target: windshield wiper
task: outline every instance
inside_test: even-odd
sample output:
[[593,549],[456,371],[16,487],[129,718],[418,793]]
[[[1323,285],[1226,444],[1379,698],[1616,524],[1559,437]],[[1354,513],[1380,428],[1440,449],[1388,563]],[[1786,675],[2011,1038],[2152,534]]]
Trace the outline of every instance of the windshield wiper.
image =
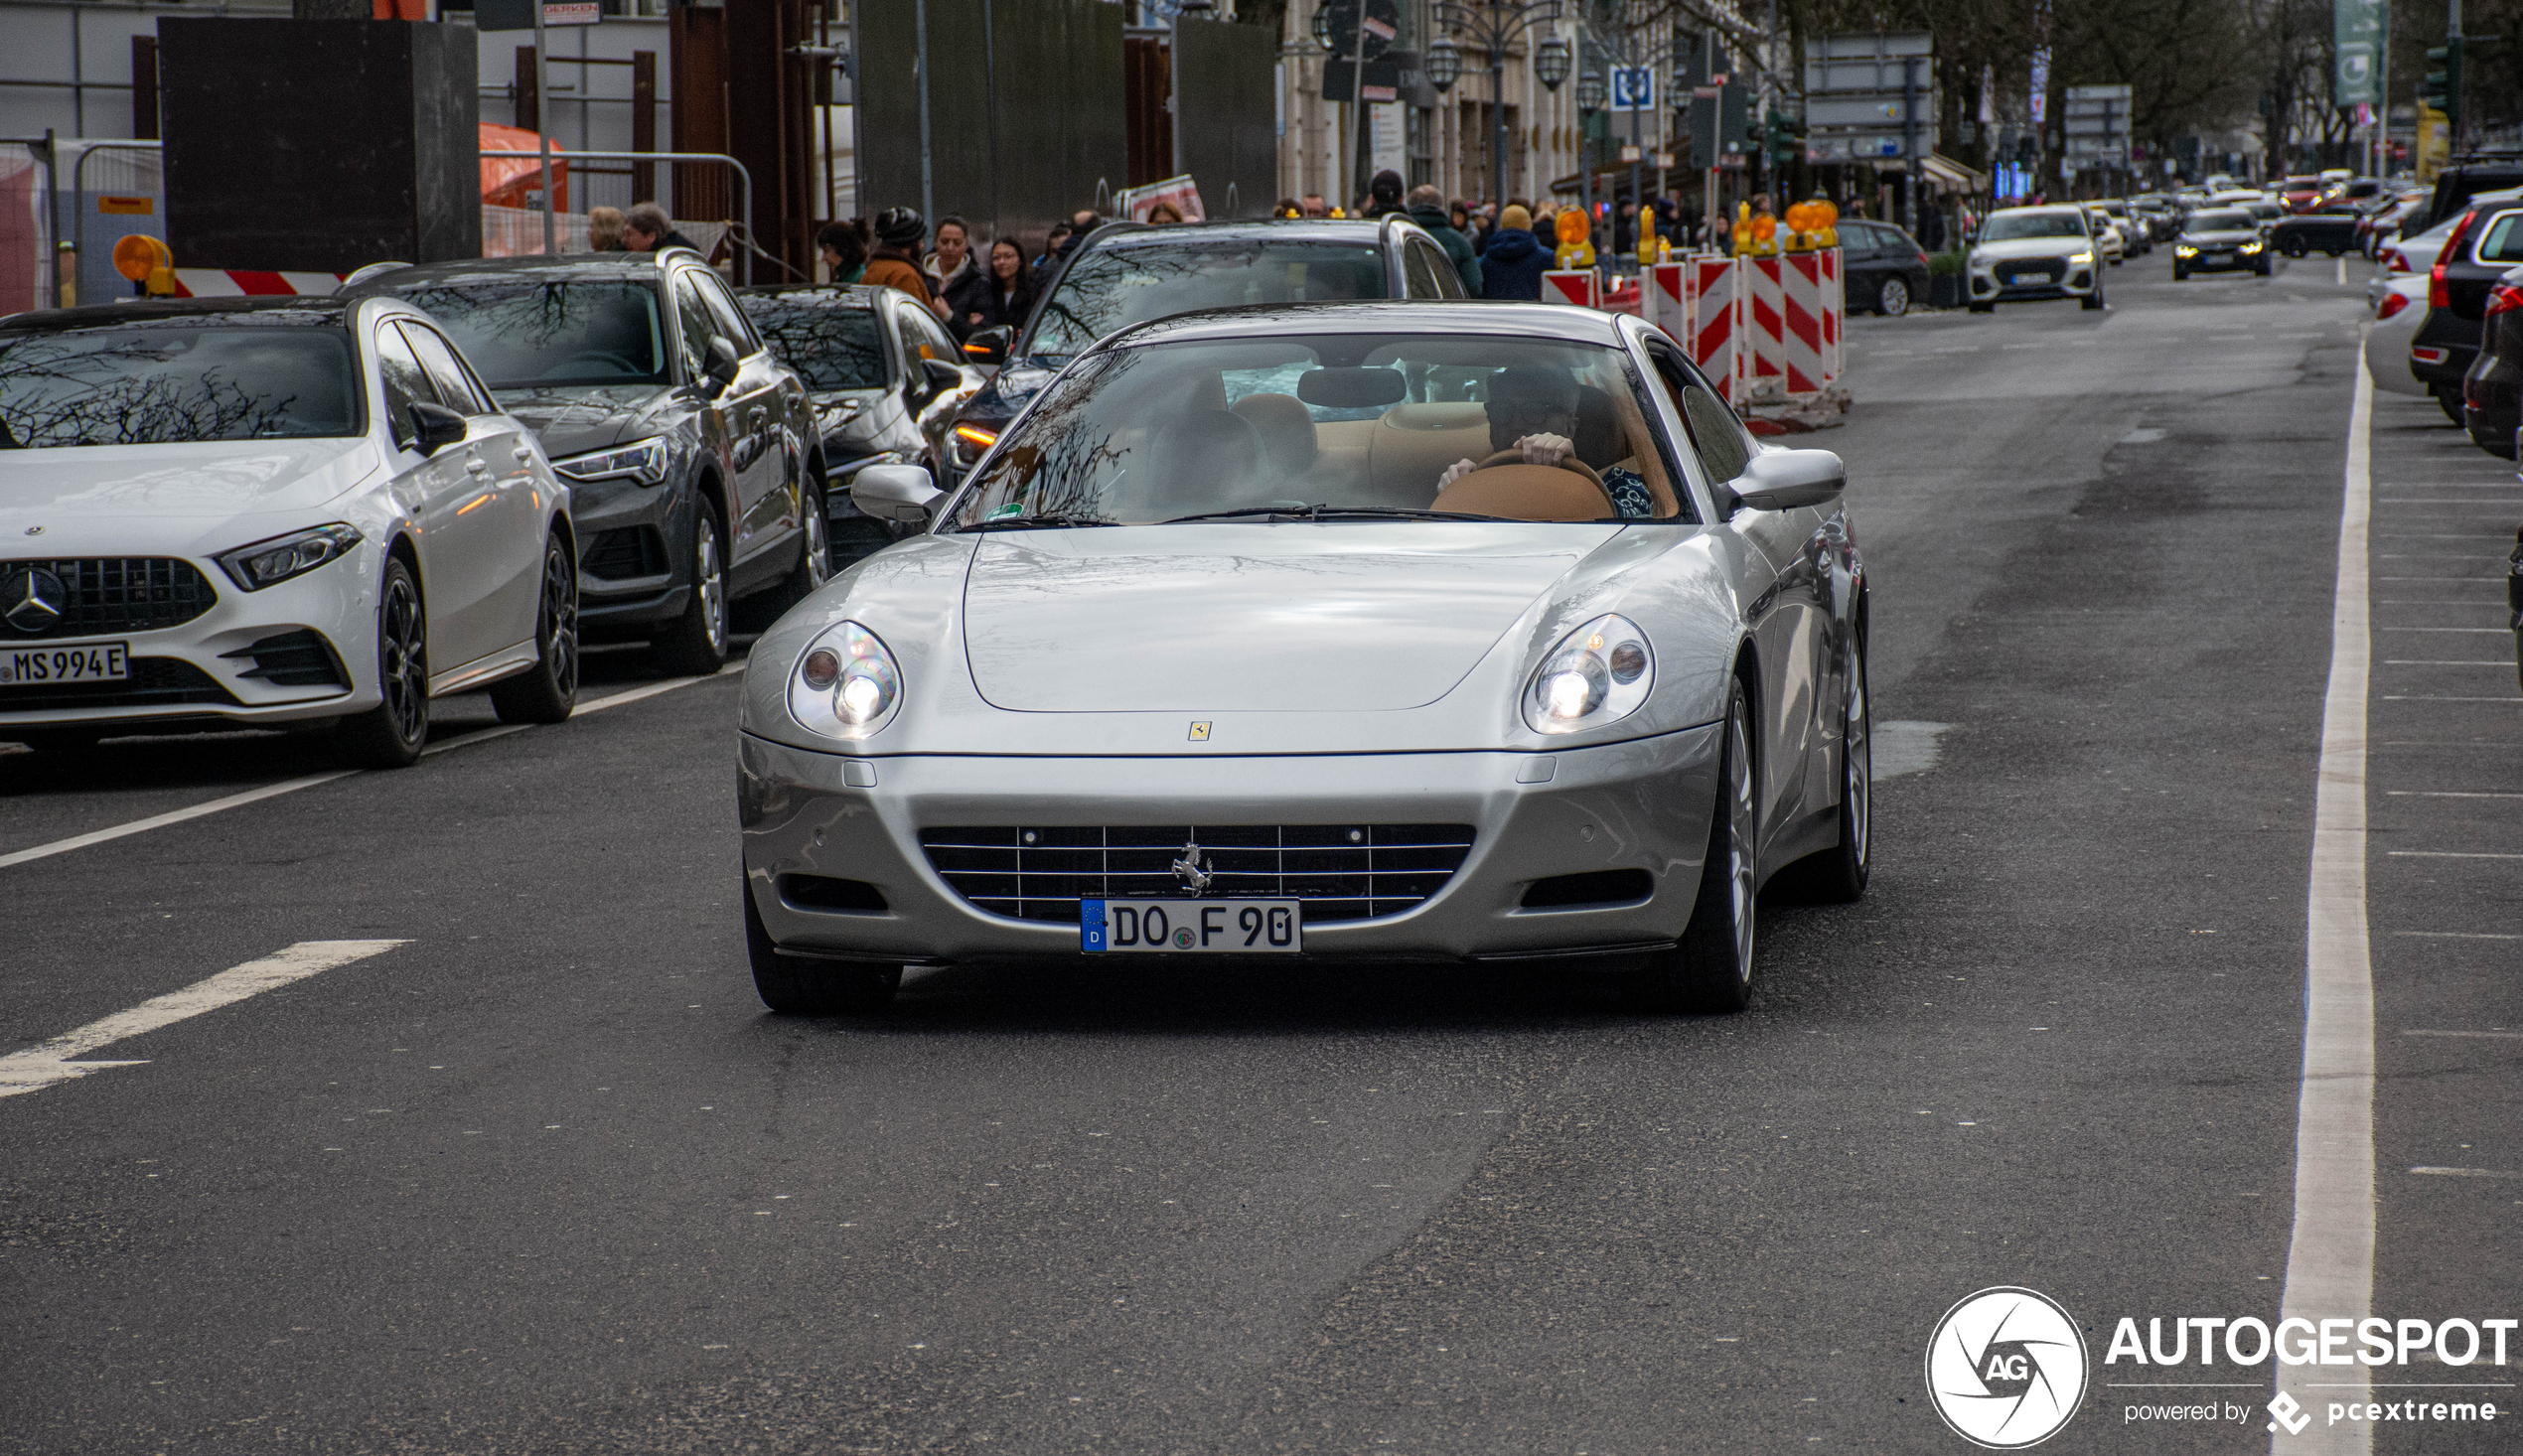
[[1334,507],[1327,504],[1301,505],[1283,503],[1278,505],[1245,508],[1186,515],[1159,522],[1165,524],[1243,517],[1264,516],[1292,520],[1371,519],[1377,518],[1448,520],[1501,521],[1512,518],[1466,512],[1378,507]]
[[958,527],[958,533],[1009,529],[1033,529],[1096,526],[1116,526],[1123,522],[1106,518],[1067,512],[1038,512],[987,518]]

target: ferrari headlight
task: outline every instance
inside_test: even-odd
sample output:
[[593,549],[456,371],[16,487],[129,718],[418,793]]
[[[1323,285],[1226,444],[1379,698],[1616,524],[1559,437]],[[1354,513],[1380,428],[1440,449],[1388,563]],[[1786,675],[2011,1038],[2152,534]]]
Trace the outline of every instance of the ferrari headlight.
[[1647,699],[1653,683],[1653,657],[1644,632],[1634,623],[1619,615],[1604,615],[1586,623],[1557,643],[1534,673],[1525,693],[1525,720],[1539,733],[1558,735],[1578,732],[1612,722],[1636,710]]
[[819,736],[846,741],[868,738],[883,727],[897,710],[901,696],[901,674],[891,653],[873,633],[853,622],[841,622],[812,641],[794,667],[788,693],[791,714],[804,727]]
[[243,590],[251,592],[303,574],[346,555],[364,537],[352,524],[336,522],[255,543],[217,556],[219,563]]
[[553,468],[561,476],[576,483],[611,479],[632,479],[644,486],[660,486],[666,479],[668,454],[665,437],[653,437],[630,444],[553,461]]

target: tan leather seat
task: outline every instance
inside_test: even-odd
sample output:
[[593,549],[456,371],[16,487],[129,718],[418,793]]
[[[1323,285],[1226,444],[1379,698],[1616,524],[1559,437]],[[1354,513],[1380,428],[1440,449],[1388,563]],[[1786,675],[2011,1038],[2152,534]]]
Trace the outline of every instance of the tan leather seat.
[[1429,509],[1540,521],[1589,521],[1617,516],[1619,511],[1606,491],[1589,479],[1574,472],[1552,467],[1523,464],[1504,464],[1473,471],[1460,477],[1438,495]]
[[1304,404],[1292,396],[1279,393],[1258,393],[1241,398],[1233,407],[1233,412],[1247,420],[1259,432],[1273,464],[1284,474],[1311,469],[1319,451],[1315,422]]

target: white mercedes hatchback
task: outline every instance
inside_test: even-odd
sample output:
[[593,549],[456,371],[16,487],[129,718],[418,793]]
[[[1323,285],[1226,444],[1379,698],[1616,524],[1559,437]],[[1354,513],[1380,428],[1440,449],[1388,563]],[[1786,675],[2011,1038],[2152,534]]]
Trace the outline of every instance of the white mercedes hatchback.
[[0,318],[0,739],[74,751],[108,736],[245,726],[330,727],[342,758],[363,767],[402,767],[420,756],[434,698],[487,685],[502,719],[558,722],[573,709],[578,673],[576,553],[566,491],[530,434],[506,414],[428,316],[389,299],[281,298],[128,303]]

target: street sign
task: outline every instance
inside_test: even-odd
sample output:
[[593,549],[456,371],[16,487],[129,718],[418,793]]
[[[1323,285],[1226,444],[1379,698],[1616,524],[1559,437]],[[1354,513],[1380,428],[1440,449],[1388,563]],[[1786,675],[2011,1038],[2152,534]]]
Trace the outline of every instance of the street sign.
[[2130,84],[2073,86],[2066,89],[2062,123],[2066,155],[2084,165],[2128,168],[2134,92]]
[[1805,70],[1806,156],[1816,162],[1907,157],[1912,137],[1921,152],[1932,151],[1941,139],[1938,124],[1942,109],[1935,83],[1932,35],[1864,33],[1822,37],[1808,43]]
[[[1805,109],[1805,118],[1809,126],[1815,128],[1887,129],[1898,132],[1910,118],[1910,111],[1902,95],[1896,92],[1890,95],[1809,95]],[[1926,92],[1918,94],[1918,120],[1923,125],[1933,125]]]
[[[1331,56],[1347,59],[1357,54],[1360,43],[1360,0],[1326,0],[1316,15],[1312,30],[1317,42],[1325,45]],[[1371,62],[1381,56],[1399,34],[1399,13],[1394,0],[1365,0],[1364,57]]]
[[1617,111],[1652,111],[1658,108],[1657,95],[1656,67],[1615,67],[1610,73],[1610,109]]
[[[478,0],[475,16],[475,27],[478,32],[533,30],[536,22],[534,0]],[[541,17],[544,28],[599,25],[602,18],[600,0],[543,0]]]
[[[1909,58],[1928,58],[1933,56],[1933,36],[1925,33],[1893,34],[1864,33],[1824,37],[1808,43],[1804,89],[1810,94],[1820,92],[1898,92],[1903,89]],[[1929,82],[1930,66],[1918,65],[1922,85]]]
[[2379,104],[2383,99],[2382,58],[2385,41],[2386,0],[2334,0],[2334,104],[2343,107],[2360,104]]
[[1900,159],[1905,155],[1905,138],[1901,133],[1881,134],[1829,133],[1808,135],[1804,154],[1808,162],[1818,164],[1854,161],[1874,161]]
[[546,0],[542,7],[545,27],[552,27],[600,24],[602,18],[599,0]]

